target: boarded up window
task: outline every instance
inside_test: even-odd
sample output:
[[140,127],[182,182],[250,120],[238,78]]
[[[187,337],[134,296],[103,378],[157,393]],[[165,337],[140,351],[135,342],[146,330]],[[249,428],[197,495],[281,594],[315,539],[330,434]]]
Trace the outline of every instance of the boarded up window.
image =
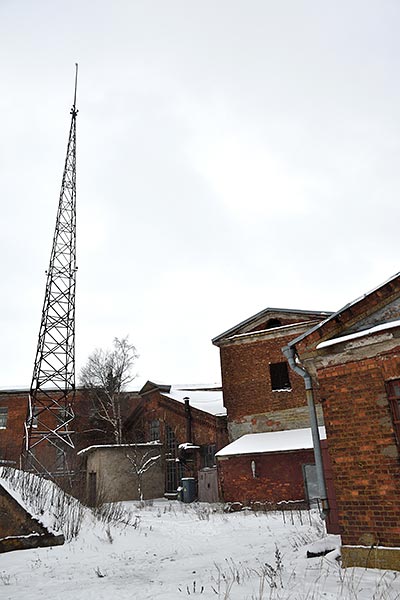
[[288,371],[288,367],[286,362],[282,362],[280,363],[269,364],[270,372],[271,388],[273,391],[284,390],[291,390],[291,385]]

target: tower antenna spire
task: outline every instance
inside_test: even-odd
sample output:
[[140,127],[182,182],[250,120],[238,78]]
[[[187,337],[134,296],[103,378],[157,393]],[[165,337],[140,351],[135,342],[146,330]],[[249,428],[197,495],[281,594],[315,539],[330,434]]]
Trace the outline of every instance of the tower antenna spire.
[[76,119],[78,111],[76,106],[78,64],[75,69],[74,103],[70,112],[71,118],[67,148],[49,266],[46,272],[46,286],[34,366],[29,395],[22,458],[24,468],[52,477],[70,475],[69,457],[73,454],[74,444],[70,424],[74,417],[73,406],[75,395],[75,311],[76,265]]
[[77,90],[78,72],[78,63],[75,63],[75,80],[74,95],[74,99],[73,106],[71,110],[71,115],[72,113],[73,112],[78,112],[76,109],[76,104]]

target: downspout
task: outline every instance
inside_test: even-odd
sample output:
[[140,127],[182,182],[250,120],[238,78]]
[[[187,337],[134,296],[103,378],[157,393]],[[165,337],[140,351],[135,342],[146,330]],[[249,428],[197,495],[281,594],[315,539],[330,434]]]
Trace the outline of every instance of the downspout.
[[322,517],[326,518],[329,512],[329,506],[326,489],[319,433],[312,383],[312,378],[304,366],[296,362],[295,358],[296,354],[295,347],[287,346],[281,349],[292,370],[302,377],[304,380],[311,427],[313,443],[317,477],[321,498]]
[[187,440],[189,443],[193,443],[192,424],[192,416],[190,403],[190,399],[186,396],[184,399],[185,406],[186,420],[186,434]]

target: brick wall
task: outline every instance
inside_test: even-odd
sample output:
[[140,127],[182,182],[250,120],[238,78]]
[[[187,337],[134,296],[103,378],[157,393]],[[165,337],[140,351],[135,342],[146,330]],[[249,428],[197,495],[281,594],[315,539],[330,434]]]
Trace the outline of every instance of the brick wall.
[[318,377],[327,433],[342,534],[342,540],[345,545],[369,545],[373,544],[396,547],[400,547],[400,472],[399,449],[396,443],[385,386],[385,380],[400,376],[400,352],[393,351],[371,358],[318,368]]
[[7,417],[7,425],[5,429],[0,429],[0,459],[13,462],[18,466],[23,442],[24,428],[24,424],[27,414],[28,392],[17,392],[13,393],[5,392],[0,392],[0,406],[8,408]]
[[[303,378],[292,371],[288,367],[291,386],[291,391],[272,391],[269,364],[285,362],[281,350],[294,336],[293,332],[288,335],[268,334],[267,339],[239,341],[222,346],[220,350],[224,403],[228,413],[228,418],[230,439],[234,440],[246,433],[309,427],[308,411],[306,405],[304,382]],[[322,411],[319,415],[322,424]]]
[[[188,441],[187,416],[184,404],[163,396],[157,389],[141,398],[135,393],[124,393],[124,414],[132,413],[133,420],[129,417],[126,422],[127,426],[124,431],[125,442],[150,441],[150,422],[156,419],[160,420],[160,438],[165,443],[167,425],[173,430],[178,445]],[[75,448],[67,453],[68,470],[75,470],[77,478],[84,465],[78,456],[76,452],[89,446],[115,443],[112,433],[103,423],[92,419],[92,399],[88,390],[77,390],[74,407],[75,418],[70,427],[75,431],[73,437]],[[18,467],[23,442],[24,428],[28,403],[28,391],[21,392],[0,392],[0,406],[8,407],[7,427],[0,430],[0,459],[14,462]],[[215,445],[217,451],[228,443],[226,417],[217,417],[191,407],[192,425],[192,443],[201,446]],[[184,475],[197,477],[197,471],[203,466],[200,449],[189,453],[181,453],[182,464],[184,468]],[[56,452],[52,444],[42,443],[37,446],[37,456],[40,461],[49,471],[53,471],[56,460]],[[79,479],[74,484],[74,492],[80,495],[80,483]],[[49,427],[54,427],[50,413],[47,418]],[[65,478],[65,486],[69,482]],[[60,478],[59,483],[64,485]]]
[[[130,438],[133,440],[150,441],[150,425],[152,420],[158,420],[160,425],[160,440],[166,445],[166,427],[169,426],[173,431],[178,445],[191,441],[193,445],[204,446],[215,444],[217,451],[228,443],[228,437],[225,417],[218,417],[190,407],[192,422],[191,427],[192,439],[188,440],[188,416],[183,403],[173,400],[162,395],[157,388],[144,394],[138,411],[138,419],[133,418],[129,431]],[[202,467],[201,454],[198,450],[186,455],[185,470],[185,476],[192,476],[197,477],[197,471]],[[185,461],[185,456],[181,454],[183,461]]]
[[[8,411],[7,418],[7,425],[5,429],[0,429],[0,459],[13,462],[18,466],[23,445],[24,427],[28,406],[28,390],[24,391],[6,391],[0,392],[0,407],[7,407]],[[68,452],[69,468],[75,469],[79,466],[79,461],[76,456],[76,452],[90,445],[114,442],[111,432],[106,429],[104,425],[94,422],[92,415],[92,402],[89,391],[77,390],[74,405],[75,418],[69,427],[75,432],[72,437],[75,445],[75,450]],[[37,448],[38,459],[51,471],[55,463],[55,448],[48,443],[40,443]],[[138,396],[134,393],[125,393],[124,398],[125,411],[131,410],[136,404]],[[55,424],[52,420],[52,416],[49,412],[46,416],[48,426],[54,428]]]
[[[263,502],[297,501],[305,499],[305,493],[302,466],[304,464],[314,464],[314,455],[312,450],[300,450],[302,451],[239,456],[222,459],[218,459],[218,468],[224,502],[240,502],[246,505],[256,501]],[[256,478],[253,477],[251,466],[253,460],[255,461],[256,471]]]
[[[250,433],[259,433],[269,431],[279,431],[289,429],[297,429],[309,426],[309,411],[307,405],[293,408],[277,410],[272,412],[268,411],[260,414],[255,414],[243,416],[240,420],[232,421],[228,422],[228,432],[231,440],[235,440],[244,435]],[[323,422],[323,418],[322,407],[318,404],[316,407],[318,418],[321,425]]]

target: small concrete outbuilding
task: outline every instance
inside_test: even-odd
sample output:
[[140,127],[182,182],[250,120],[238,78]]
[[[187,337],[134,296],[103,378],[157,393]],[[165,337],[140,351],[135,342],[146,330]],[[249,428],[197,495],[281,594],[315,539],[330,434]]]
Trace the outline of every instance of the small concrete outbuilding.
[[82,450],[78,454],[86,462],[86,499],[88,504],[93,506],[106,502],[112,502],[147,499],[162,497],[164,493],[164,464],[163,445],[157,442],[144,443],[92,446]]

